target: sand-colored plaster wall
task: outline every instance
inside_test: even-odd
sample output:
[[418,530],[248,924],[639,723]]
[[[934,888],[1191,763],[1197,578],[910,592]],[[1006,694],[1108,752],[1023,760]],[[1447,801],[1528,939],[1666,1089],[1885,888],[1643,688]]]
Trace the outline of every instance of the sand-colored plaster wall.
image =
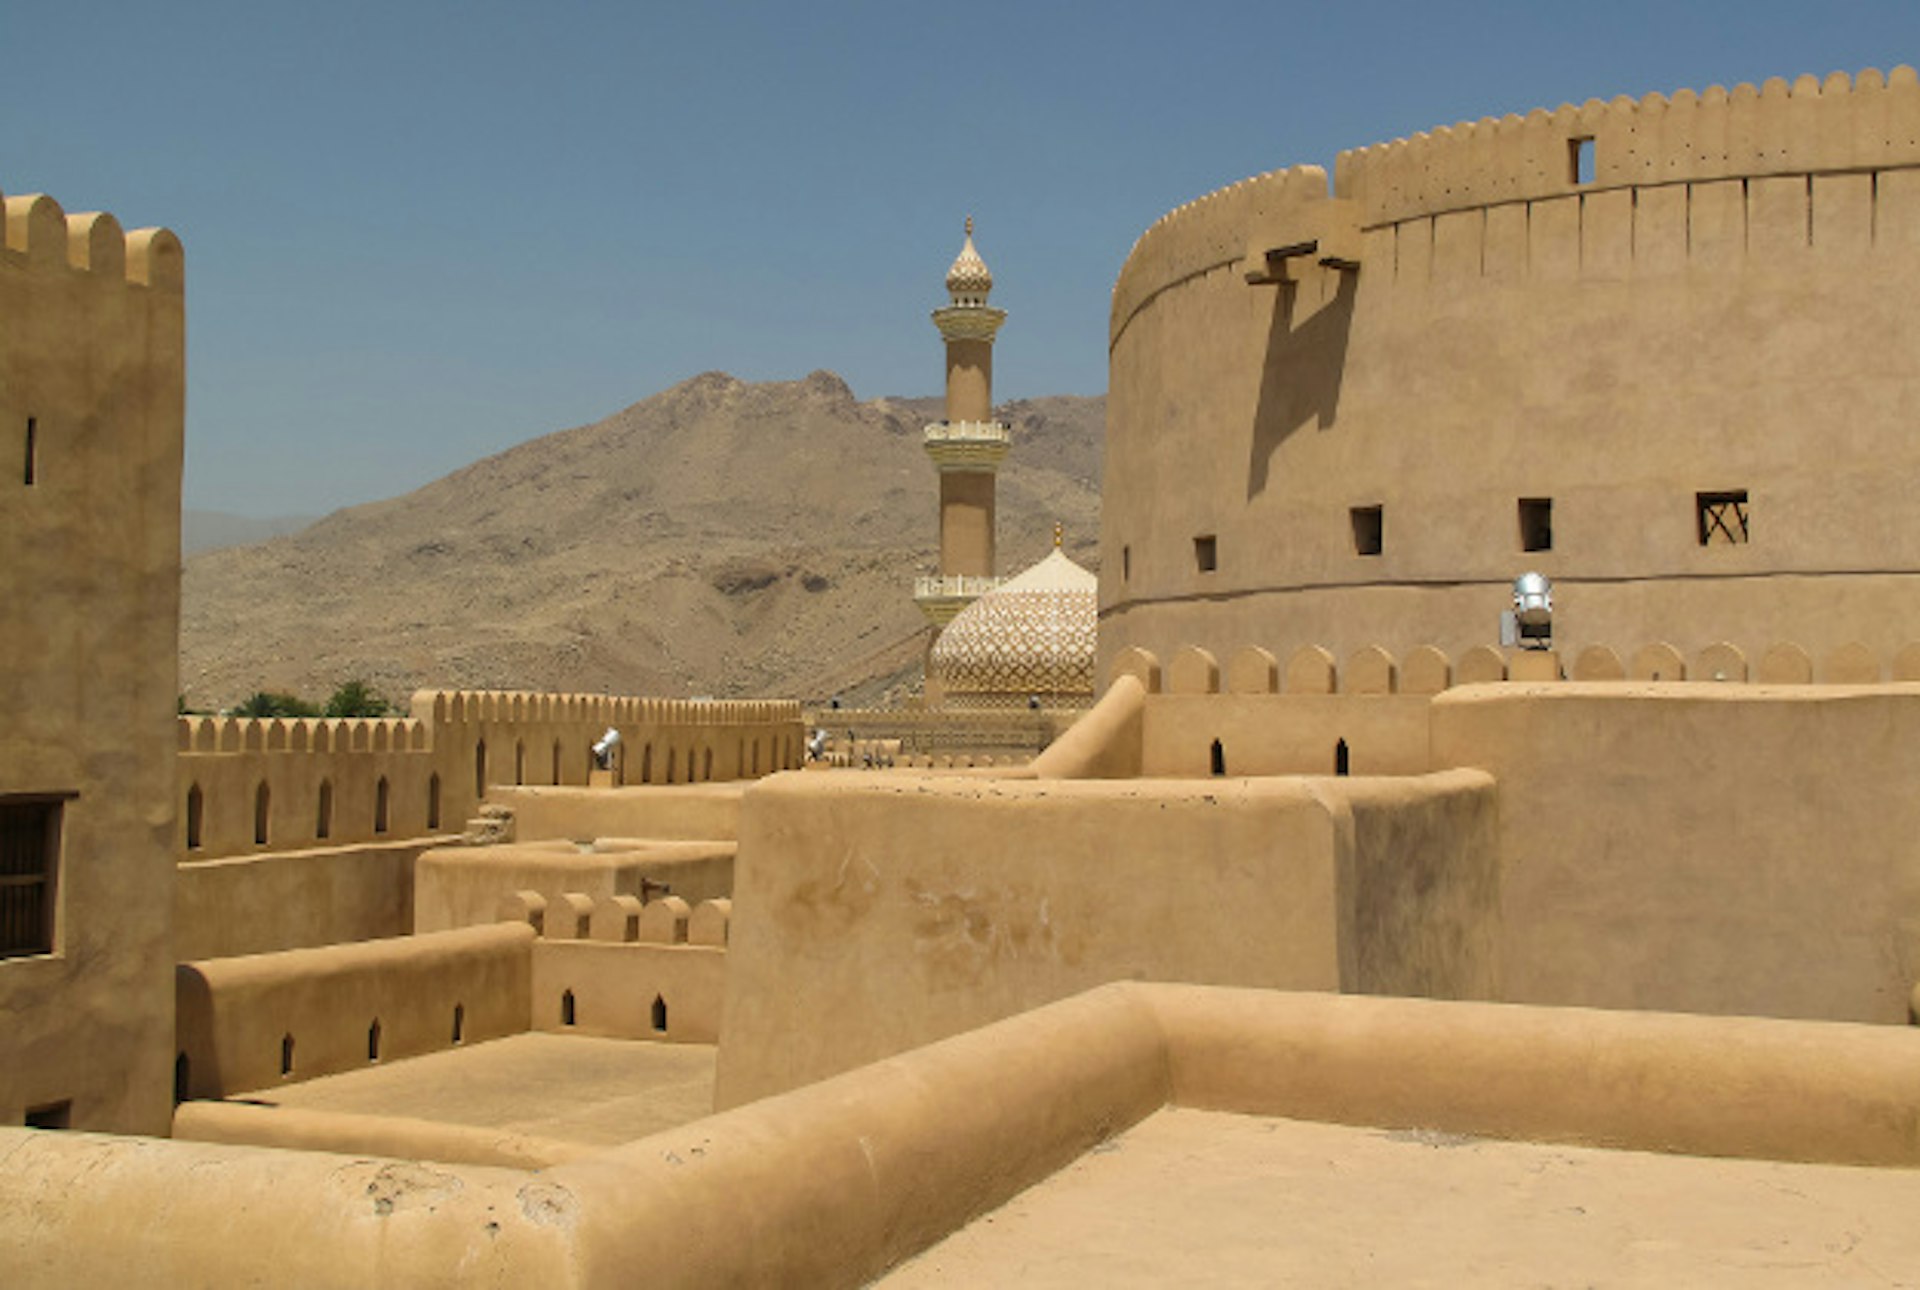
[[1920,1031],[1855,1025],[1313,995],[1157,986],[1146,988],[1167,1035],[1172,1101],[1184,1106],[1352,1124],[1428,1129],[1504,1138],[1719,1156],[1911,1167],[1920,1163]]
[[[712,1044],[718,1042],[726,996],[727,954],[725,947],[682,944],[649,944],[543,938],[533,947],[531,1028],[667,1042]],[[571,1023],[562,999],[572,998]]]
[[0,521],[0,795],[63,795],[52,952],[0,961],[0,1124],[20,1124],[27,1109],[65,1102],[75,1128],[165,1133],[172,1030],[170,844],[173,826],[173,709],[176,701],[180,490],[184,413],[184,269],[180,243],[165,229],[124,232],[111,214],[68,214],[49,196],[0,198]]
[[[800,765],[800,707],[791,701],[693,701],[514,692],[418,692],[411,716],[379,719],[258,719],[196,716],[179,718],[180,803],[175,845],[182,860],[460,830],[485,799],[534,784],[585,789],[593,767],[592,747],[609,727],[623,734],[610,771],[615,784],[686,784],[747,779]],[[671,817],[709,818],[695,807]]]
[[1116,678],[1096,703],[1057,740],[1030,764],[1029,773],[1040,779],[1128,779],[1142,774],[1144,730],[1147,699],[1146,689],[1134,676]]
[[1147,697],[1143,734],[1142,773],[1151,776],[1204,777],[1212,773],[1213,744],[1218,741],[1225,775],[1332,775],[1336,771],[1339,745],[1347,746],[1347,773],[1358,776],[1421,774],[1428,770],[1428,700],[1422,695],[1161,695]]
[[1343,960],[1343,989],[1348,992],[1464,999],[1497,998],[1500,943],[1499,795],[1495,781],[1483,772],[1455,770],[1414,778],[1361,778],[1315,781],[1334,813],[1347,863],[1342,869],[1343,933],[1351,956]]
[[417,859],[436,840],[431,837],[321,849],[238,856],[179,864],[173,886],[175,953],[181,961],[217,958],[401,936],[413,930],[414,875]]
[[1920,807],[1910,787],[1920,776],[1920,686],[1864,687],[1511,684],[1453,689],[1433,701],[1434,763],[1484,768],[1500,782],[1501,998],[1527,1002],[1902,1023],[1920,968]]
[[176,1140],[283,1148],[297,1151],[346,1153],[455,1164],[497,1165],[515,1169],[535,1170],[586,1154],[593,1149],[582,1144],[492,1129],[391,1115],[369,1115],[235,1101],[191,1101],[176,1107],[171,1136]]
[[499,788],[490,793],[490,800],[513,810],[516,835],[520,840],[608,838],[736,840],[742,784],[702,784],[677,787],[603,789]]
[[301,720],[183,717],[179,718],[177,855],[183,861],[423,836],[435,832],[458,832],[469,812],[461,810],[426,726],[413,720]]
[[[880,777],[802,776],[766,782],[746,796],[715,1104],[733,1106],[1116,979],[1161,979],[1311,989],[1388,989],[1416,983],[1442,994],[1473,994],[1489,987],[1493,884],[1488,880],[1494,785],[1483,775],[1439,776],[1368,790],[1358,815],[1347,803],[1356,780],[1044,781],[895,774]],[[1435,933],[1397,950],[1361,950],[1355,926],[1392,931],[1430,917]],[[1397,833],[1379,823],[1398,791],[1409,813]],[[1374,866],[1408,866],[1417,877],[1369,877]],[[1379,901],[1409,904],[1405,914],[1371,907]]]
[[[520,922],[489,926],[357,944],[184,963],[178,969],[179,1049],[188,1063],[187,1096],[210,1099],[445,1048],[454,1042],[456,1008],[461,1043],[519,1033],[529,1028],[532,928]],[[282,1072],[290,1038],[291,1069]]]
[[1920,1033],[1898,1028],[1689,1016],[1657,1016],[1131,983],[1104,987],[833,1079],[533,1173],[471,1165],[429,1166],[304,1152],[0,1130],[0,1247],[15,1253],[12,1283],[31,1288],[100,1280],[136,1266],[153,1286],[260,1283],[340,1286],[498,1284],[570,1286],[763,1284],[851,1287],[932,1243],[1166,1105],[1657,1151],[1912,1167],[1920,1160]]
[[415,870],[412,931],[423,933],[490,923],[499,919],[501,898],[520,891],[538,892],[551,906],[569,891],[597,900],[616,895],[673,894],[694,904],[731,895],[736,844],[729,842],[662,841],[606,838],[585,849],[571,842],[557,841],[430,849],[422,854]]
[[[1280,656],[1320,643],[1342,658],[1369,644],[1399,656],[1427,644],[1453,655],[1494,640],[1511,579],[1531,567],[1555,580],[1557,640],[1569,660],[1594,643],[1625,651],[1665,637],[1689,657],[1722,640],[1757,660],[1775,641],[1797,641],[1818,659],[1854,642],[1883,660],[1919,635],[1920,530],[1901,501],[1920,480],[1906,409],[1920,394],[1920,326],[1907,306],[1920,277],[1920,83],[1908,70],[1598,104],[1442,130],[1341,157],[1334,197],[1310,167],[1246,180],[1174,211],[1143,235],[1115,284],[1102,527],[1101,660],[1140,645],[1166,659],[1194,644],[1223,660],[1250,644]],[[1697,493],[1745,490],[1750,542],[1701,545]],[[1312,239],[1343,250],[1345,269],[1304,254],[1255,285],[1266,250]],[[1551,550],[1523,550],[1519,501],[1551,499]],[[1383,507],[1380,554],[1357,550],[1351,511]],[[1598,170],[1591,184],[1573,182],[1568,147],[1591,137]],[[1201,571],[1194,543],[1211,536],[1218,567]]]

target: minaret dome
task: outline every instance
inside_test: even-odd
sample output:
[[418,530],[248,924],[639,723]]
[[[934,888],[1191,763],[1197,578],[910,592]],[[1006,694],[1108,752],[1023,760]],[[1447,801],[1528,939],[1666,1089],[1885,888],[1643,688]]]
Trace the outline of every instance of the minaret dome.
[[993,285],[992,274],[977,250],[972,238],[973,220],[969,215],[965,222],[965,241],[962,249],[950,268],[945,281],[953,306],[985,306]]

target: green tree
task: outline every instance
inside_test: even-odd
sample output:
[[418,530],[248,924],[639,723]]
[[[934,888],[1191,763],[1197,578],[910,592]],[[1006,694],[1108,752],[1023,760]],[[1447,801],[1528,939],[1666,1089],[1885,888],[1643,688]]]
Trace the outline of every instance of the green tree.
[[240,705],[233,710],[233,715],[258,718],[289,717],[311,717],[322,715],[314,705],[290,694],[261,691],[251,695]]
[[354,679],[346,682],[336,689],[325,705],[324,715],[328,717],[378,717],[388,715],[392,710],[392,705],[385,699],[374,693],[364,680]]

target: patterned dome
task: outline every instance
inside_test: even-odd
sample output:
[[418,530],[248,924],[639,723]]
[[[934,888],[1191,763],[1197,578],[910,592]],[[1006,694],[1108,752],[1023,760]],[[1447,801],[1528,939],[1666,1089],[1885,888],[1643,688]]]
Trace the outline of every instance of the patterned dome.
[[972,220],[969,215],[965,223],[966,237],[962,250],[950,268],[946,278],[946,285],[954,304],[973,303],[984,303],[993,286],[993,278],[986,264],[975,248],[972,238]]
[[931,667],[950,704],[957,706],[1023,706],[1031,695],[1044,699],[1091,698],[1094,687],[1098,579],[1055,549],[1048,557],[966,607],[941,634],[932,650]]

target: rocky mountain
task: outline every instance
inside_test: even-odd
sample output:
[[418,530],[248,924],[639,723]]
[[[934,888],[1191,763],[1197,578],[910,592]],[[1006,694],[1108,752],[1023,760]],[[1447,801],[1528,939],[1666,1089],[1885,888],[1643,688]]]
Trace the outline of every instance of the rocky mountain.
[[[675,695],[897,698],[918,678],[925,623],[911,601],[912,577],[935,568],[938,480],[920,445],[922,425],[940,415],[939,399],[856,399],[840,377],[823,371],[794,382],[746,383],[720,372],[700,375],[593,424],[535,438],[397,498],[340,511],[291,536],[191,557],[183,575],[182,688],[194,707],[223,707],[260,688],[322,697],[353,676],[398,699],[420,685]],[[1070,555],[1094,568],[1103,398],[1060,396],[1006,404],[997,413],[1015,428],[1015,446],[999,477],[1001,570],[1013,573],[1047,553],[1055,520],[1065,524]]]

